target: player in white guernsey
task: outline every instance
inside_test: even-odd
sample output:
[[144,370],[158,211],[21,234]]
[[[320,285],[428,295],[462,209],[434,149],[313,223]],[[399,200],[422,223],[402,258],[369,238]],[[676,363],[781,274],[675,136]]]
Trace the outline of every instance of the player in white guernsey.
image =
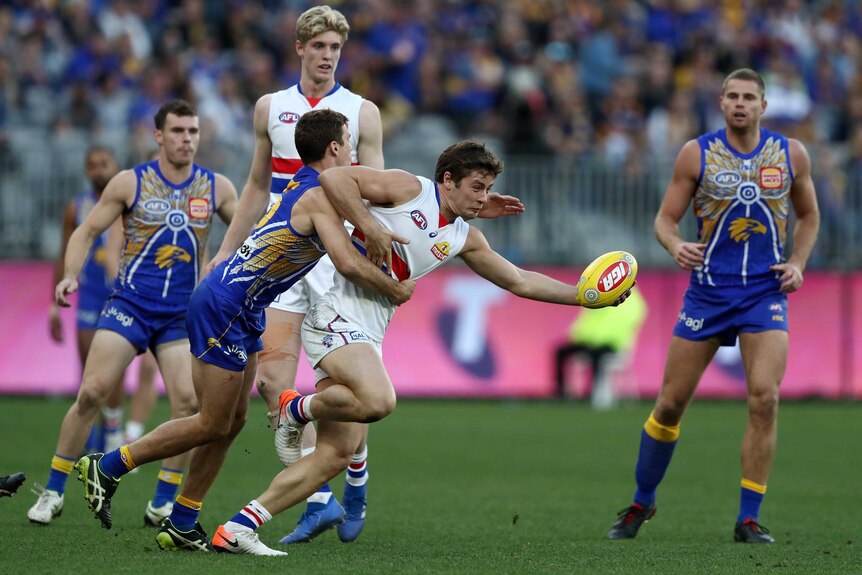
[[[759,121],[767,106],[764,81],[753,69],[739,69],[726,76],[719,101],[726,127],[685,143],[677,156],[673,175],[655,220],[656,237],[682,269],[691,270],[691,279],[668,352],[661,389],[653,410],[643,428],[635,474],[637,486],[631,505],[620,513],[607,535],[611,539],[634,539],[641,525],[656,513],[656,492],[670,463],[680,432],[681,420],[703,374],[720,346],[739,343],[745,369],[748,397],[748,422],[740,453],[742,475],[739,512],[734,529],[734,541],[746,543],[770,543],[774,540],[759,523],[759,509],[764,497],[777,442],[777,420],[780,383],[785,371],[788,351],[787,295],[801,287],[805,268],[819,230],[819,214],[808,153],[800,142],[762,128]],[[684,241],[678,225],[691,204],[698,222],[698,241]],[[789,233],[791,211],[796,215],[792,252],[785,260],[783,249]]]
[[[380,113],[376,106],[336,82],[335,75],[342,48],[348,37],[349,24],[341,13],[327,6],[316,6],[301,14],[296,24],[296,50],[301,60],[301,74],[299,83],[287,89],[262,96],[256,104],[254,114],[255,151],[248,181],[242,193],[236,216],[208,270],[232,255],[249,234],[269,202],[278,197],[302,165],[294,141],[295,124],[303,114],[313,109],[332,108],[348,117],[352,150],[352,162],[380,169],[384,167]],[[264,348],[259,355],[257,386],[270,411],[269,415],[274,428],[280,393],[293,388],[301,349],[300,326],[309,307],[331,284],[335,267],[326,255],[307,276],[278,298],[266,311],[266,331],[263,337]],[[327,485],[309,499],[309,506],[295,532],[285,538],[287,543],[304,542],[338,524],[341,540],[351,541],[358,537],[363,525],[367,472],[360,477],[349,480],[345,487],[343,510]],[[315,442],[313,432],[306,439],[307,449],[312,450]],[[367,454],[363,444],[358,451]]]
[[[492,250],[482,232],[466,223],[488,209],[489,191],[503,164],[479,142],[463,141],[448,148],[439,156],[434,181],[399,170],[382,171],[360,166],[330,169],[318,179],[331,202],[357,227],[352,236],[357,247],[379,254],[381,244],[390,245],[389,234],[394,233],[410,240],[409,244],[392,246],[391,262],[386,266],[392,275],[402,280],[420,278],[458,255],[473,271],[519,297],[576,306],[577,288],[539,273],[522,270]],[[244,509],[254,509],[259,525],[308,496],[352,461],[365,424],[381,419],[394,410],[396,401],[395,390],[384,367],[381,354],[383,335],[396,307],[371,292],[360,289],[336,274],[334,285],[312,307],[302,325],[303,346],[316,372],[318,394],[303,396],[291,390],[281,395],[279,413],[281,424],[275,432],[290,466],[277,475],[266,491]],[[318,447],[312,454],[300,458],[304,425],[318,420]],[[494,215],[517,213],[522,209],[497,202]],[[225,530],[248,528],[233,522],[226,523]],[[367,209],[362,198],[371,202]]]

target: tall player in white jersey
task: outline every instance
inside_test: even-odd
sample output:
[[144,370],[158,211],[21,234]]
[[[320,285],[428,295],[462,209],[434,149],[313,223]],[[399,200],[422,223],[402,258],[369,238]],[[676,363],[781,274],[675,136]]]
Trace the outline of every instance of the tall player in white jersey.
[[[282,442],[289,467],[277,475],[264,493],[251,502],[222,527],[225,533],[236,534],[255,529],[277,514],[298,503],[351,462],[366,424],[382,419],[395,409],[396,393],[383,364],[381,352],[383,335],[396,307],[371,292],[360,289],[336,273],[333,286],[310,309],[302,326],[302,342],[316,375],[318,393],[304,396],[290,390],[281,394],[277,443]],[[382,171],[360,166],[333,168],[321,174],[319,181],[330,201],[358,228],[352,233],[355,246],[379,254],[381,242],[389,242],[392,233],[410,240],[408,245],[393,245],[390,271],[398,280],[417,279],[459,255],[473,271],[514,294],[528,299],[576,306],[577,287],[563,283],[542,274],[518,268],[491,249],[482,232],[465,222],[485,211],[490,189],[503,164],[479,142],[463,141],[448,148],[439,156],[434,181],[399,170]],[[318,420],[317,450],[301,458],[302,432],[307,422]],[[363,196],[372,203],[368,209],[363,202]],[[627,292],[615,304],[625,300]]]
[[[299,83],[287,89],[262,96],[256,104],[254,114],[255,151],[249,177],[240,199],[238,210],[218,253],[208,267],[208,271],[235,252],[270,203],[276,200],[302,165],[294,140],[296,124],[302,114],[314,109],[327,108],[335,110],[347,116],[352,150],[352,162],[383,170],[382,130],[379,110],[374,104],[337,83],[335,75],[342,48],[348,37],[349,24],[341,13],[327,6],[316,6],[302,13],[296,23],[296,50],[301,60],[301,74]],[[282,295],[266,310],[266,329],[263,339],[264,348],[259,355],[257,387],[268,407],[274,428],[279,396],[283,391],[294,388],[297,365],[301,349],[300,326],[311,304],[329,288],[335,268],[326,255],[303,279]],[[367,453],[363,440],[354,467],[363,471],[348,475],[343,498],[345,509],[340,506],[327,484],[309,498],[309,505],[296,530],[285,538],[284,543],[306,542],[335,525],[339,525],[339,536],[344,542],[358,538],[364,523],[366,481],[365,460]],[[311,452],[315,443],[313,433],[306,438],[307,449]]]

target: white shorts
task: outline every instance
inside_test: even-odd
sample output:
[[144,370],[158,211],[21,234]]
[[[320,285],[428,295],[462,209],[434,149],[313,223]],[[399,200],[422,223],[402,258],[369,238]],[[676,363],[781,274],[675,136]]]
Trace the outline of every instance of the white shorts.
[[301,332],[302,344],[309,361],[315,373],[315,384],[329,376],[326,372],[318,367],[321,360],[334,350],[351,344],[362,343],[370,344],[382,359],[382,342],[374,340],[363,332],[362,327],[342,319],[333,305],[331,297],[327,296],[317,300],[306,315]]
[[306,314],[313,303],[329,290],[333,283],[333,275],[336,270],[334,265],[328,255],[325,256],[300,280],[289,289],[281,294],[270,304],[269,308],[295,313]]

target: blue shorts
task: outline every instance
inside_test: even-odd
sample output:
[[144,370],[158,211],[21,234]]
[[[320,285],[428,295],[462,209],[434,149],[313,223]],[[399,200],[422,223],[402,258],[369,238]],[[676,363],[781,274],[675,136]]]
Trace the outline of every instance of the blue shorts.
[[683,305],[673,335],[696,342],[718,337],[722,346],[734,346],[739,332],[760,332],[770,330],[779,330],[788,331],[787,295],[779,290],[779,285],[775,280],[742,287],[719,287],[691,284],[685,293]]
[[141,300],[140,298],[133,299],[134,295],[127,295],[121,291],[115,291],[106,302],[99,318],[97,329],[106,329],[120,334],[131,343],[141,354],[148,348],[154,351],[159,344],[188,338],[185,321],[186,309],[159,309],[153,302]]
[[212,291],[204,280],[197,287],[191,297],[187,318],[187,325],[192,355],[203,361],[230,371],[240,372],[244,370],[250,354],[255,353],[263,349],[262,335],[264,331],[265,319],[263,311],[250,311],[241,305],[221,297]]
[[81,286],[78,292],[78,299],[76,315],[77,327],[78,330],[96,330],[101,312],[105,303],[111,294],[111,289],[101,284],[97,290],[86,286]]

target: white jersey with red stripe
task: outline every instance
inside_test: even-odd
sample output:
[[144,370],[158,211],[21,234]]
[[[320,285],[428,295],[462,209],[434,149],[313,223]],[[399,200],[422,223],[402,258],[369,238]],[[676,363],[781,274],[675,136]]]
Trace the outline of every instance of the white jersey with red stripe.
[[358,163],[357,155],[359,132],[359,115],[363,100],[361,96],[355,94],[336,82],[332,90],[313,105],[302,93],[299,84],[272,94],[268,122],[268,132],[272,145],[272,158],[271,204],[278,199],[290,180],[302,165],[295,143],[295,128],[300,117],[307,112],[316,109],[332,109],[347,116],[352,150],[352,164]]
[[[454,257],[463,249],[470,227],[461,217],[450,223],[441,214],[436,183],[426,178],[419,177],[422,187],[420,193],[411,201],[393,208],[370,207],[369,211],[384,227],[410,240],[409,244],[393,243],[393,276],[400,280],[420,278]],[[386,329],[397,307],[388,298],[376,292],[364,290],[336,272],[334,276],[334,286],[309,310],[309,316],[313,316],[319,305],[335,310],[341,319],[356,326],[367,336],[377,343],[381,343]],[[354,230],[353,241],[364,252],[364,239],[360,230]],[[306,322],[315,323],[313,318],[306,318]]]
[[[337,83],[333,89],[318,102],[310,101],[301,92],[299,84],[272,94],[268,122],[268,132],[272,145],[272,176],[270,194],[270,207],[278,200],[292,177],[302,165],[295,143],[295,133],[296,123],[303,114],[314,109],[332,109],[347,116],[352,150],[352,164],[358,164],[359,116],[363,98]],[[319,262],[303,279],[281,295],[271,304],[272,308],[284,311],[304,314],[308,309],[332,284],[332,278],[335,268],[328,256],[324,256]],[[352,231],[352,226],[348,226],[348,232]]]

